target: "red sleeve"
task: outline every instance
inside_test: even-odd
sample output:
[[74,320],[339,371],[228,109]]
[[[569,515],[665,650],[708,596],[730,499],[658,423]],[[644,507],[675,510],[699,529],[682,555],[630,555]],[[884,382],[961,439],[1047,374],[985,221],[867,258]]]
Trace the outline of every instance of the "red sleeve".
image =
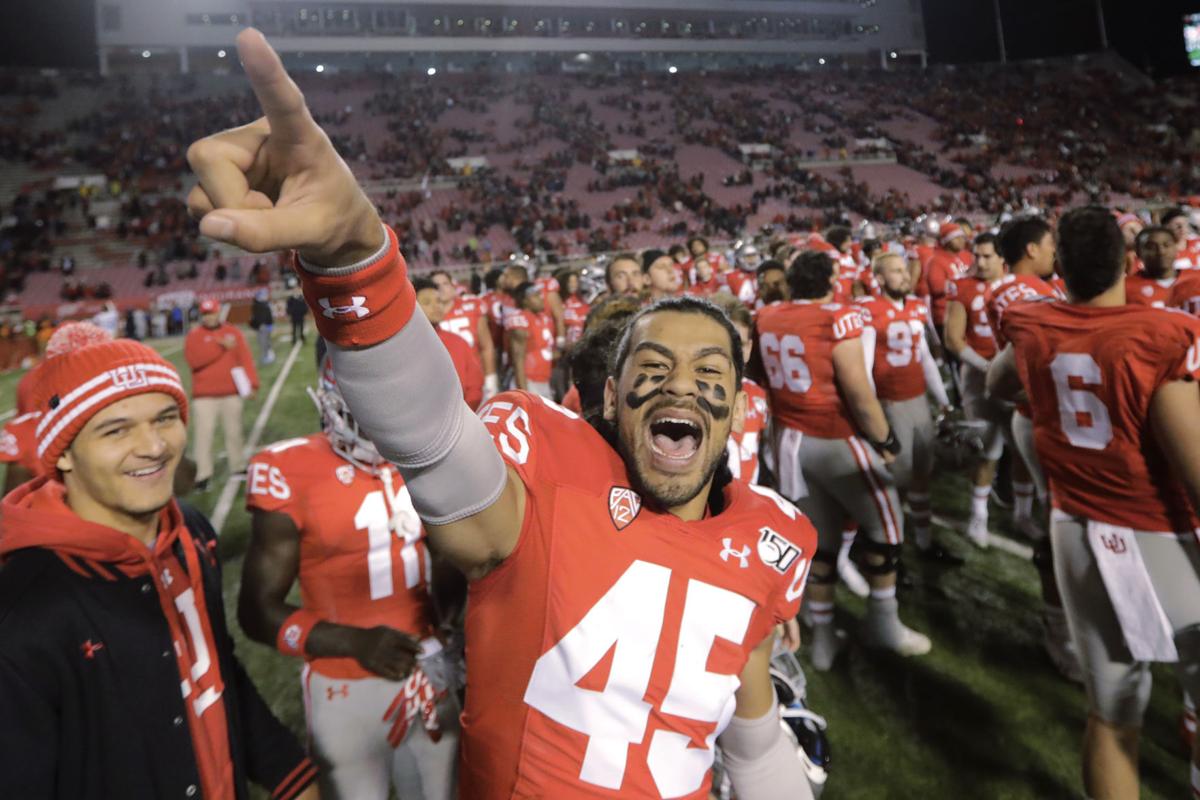
[[833,339],[835,343],[861,337],[865,322],[859,308],[845,306],[836,311],[833,317]]
[[1183,312],[1172,310],[1171,317],[1175,334],[1171,338],[1172,344],[1165,381],[1191,380],[1200,380],[1200,322]]
[[436,332],[450,355],[463,389],[464,400],[472,410],[476,410],[482,401],[483,387],[483,374],[478,355],[462,338],[439,328]]
[[576,425],[587,427],[575,413],[555,403],[525,391],[508,391],[500,394],[485,403],[478,413],[505,462],[515,470],[527,486],[533,486],[536,478],[550,468],[555,452],[568,452],[577,447],[579,431]]
[[204,342],[201,330],[198,326],[185,336],[184,355],[190,369],[194,372],[201,370],[220,359],[224,352],[224,348],[217,342]]
[[930,295],[945,295],[949,274],[944,260],[939,258],[935,258],[930,261],[928,268],[929,276],[927,282]]

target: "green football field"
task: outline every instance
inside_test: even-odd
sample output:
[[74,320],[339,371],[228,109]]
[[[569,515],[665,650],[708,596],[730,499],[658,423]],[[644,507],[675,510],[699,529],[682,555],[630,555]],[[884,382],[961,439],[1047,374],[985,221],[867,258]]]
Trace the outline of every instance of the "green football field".
[[[980,552],[952,529],[936,528],[943,547],[967,559],[965,565],[949,568],[908,556],[900,595],[905,622],[933,637],[934,649],[928,656],[909,660],[862,650],[851,642],[830,672],[821,674],[808,669],[810,707],[828,718],[833,760],[825,797],[829,800],[903,798],[1039,800],[1082,797],[1077,764],[1086,706],[1082,689],[1060,678],[1041,649],[1039,584],[1029,561],[994,549]],[[242,558],[248,542],[249,522],[239,490],[221,531],[221,551],[225,566],[226,606],[242,659],[275,711],[302,736],[304,727],[297,663],[240,637],[234,616]],[[1181,699],[1171,670],[1159,667],[1142,739],[1143,799],[1186,797],[1188,766],[1177,731]],[[316,380],[312,338],[293,360],[262,428],[259,446],[317,430],[317,413],[303,389]],[[934,514],[950,522],[965,520],[970,500],[964,477],[947,473],[935,481]],[[277,341],[278,360],[261,369],[262,389],[246,406],[245,427],[249,433],[288,361],[289,346],[284,339]],[[220,460],[209,491],[187,498],[207,513],[215,512],[228,472]],[[851,631],[864,611],[864,603],[839,589],[838,623]],[[153,343],[187,376],[179,338]],[[0,413],[12,408],[16,375],[0,375]],[[993,531],[1009,532],[1007,514],[993,507]]]

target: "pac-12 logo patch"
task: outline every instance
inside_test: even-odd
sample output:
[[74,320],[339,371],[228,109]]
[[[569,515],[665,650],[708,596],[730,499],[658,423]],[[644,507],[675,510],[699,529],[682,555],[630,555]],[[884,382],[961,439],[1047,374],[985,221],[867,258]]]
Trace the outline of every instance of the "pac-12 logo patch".
[[757,547],[757,553],[763,562],[781,574],[787,573],[801,554],[801,549],[789,541],[769,527],[762,527],[760,531],[760,537]]
[[610,490],[609,500],[610,515],[614,525],[619,532],[634,521],[640,511],[642,504],[640,496],[630,488],[613,486]]

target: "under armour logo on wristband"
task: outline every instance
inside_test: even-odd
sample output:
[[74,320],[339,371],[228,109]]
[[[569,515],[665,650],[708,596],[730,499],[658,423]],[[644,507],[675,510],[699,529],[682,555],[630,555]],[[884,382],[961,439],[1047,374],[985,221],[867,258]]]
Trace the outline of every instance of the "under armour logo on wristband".
[[351,305],[333,306],[328,298],[319,298],[318,303],[323,310],[322,312],[325,317],[332,319],[339,315],[348,315],[353,314],[358,320],[368,315],[370,311],[365,305],[366,296],[351,296]]

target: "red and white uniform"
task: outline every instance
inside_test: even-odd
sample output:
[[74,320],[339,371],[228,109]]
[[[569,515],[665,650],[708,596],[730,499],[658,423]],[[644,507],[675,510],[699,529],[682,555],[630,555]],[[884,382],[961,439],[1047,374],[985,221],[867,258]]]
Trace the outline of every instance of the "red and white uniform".
[[480,412],[504,459],[526,485],[526,510],[517,548],[487,577],[471,582],[466,629],[468,687],[463,727],[459,794],[477,800],[505,800],[516,797],[574,798],[667,797],[701,800],[709,795],[714,740],[733,716],[738,678],[753,648],[797,611],[815,546],[815,533],[805,517],[771,491],[733,480],[725,488],[726,508],[718,515],[690,523],[646,507],[633,489],[622,458],[585,422],[567,410],[528,393],[510,392],[492,399]]
[[839,342],[861,337],[864,320],[856,307],[800,300],[773,304],[759,310],[756,321],[761,356],[768,375],[772,415],[783,425],[820,438],[845,438],[854,435],[855,427],[842,400],[835,380],[832,351]]
[[0,463],[19,465],[32,473],[33,478],[39,477],[46,472],[42,462],[37,456],[36,427],[41,416],[40,412],[33,411],[9,420],[0,431]]
[[505,292],[499,291],[486,292],[481,299],[486,310],[490,332],[494,343],[504,351],[504,318],[509,311],[516,308],[515,300]]
[[713,276],[708,281],[702,282],[693,281],[688,287],[685,292],[686,294],[699,297],[708,297],[727,287],[723,280],[714,272]]
[[504,324],[506,333],[515,330],[525,330],[529,334],[526,343],[524,370],[526,380],[532,382],[547,383],[550,379],[553,362],[555,340],[552,320],[548,314],[536,314],[527,310],[515,308],[505,315]]
[[[287,514],[301,533],[299,579],[303,607],[327,621],[364,628],[385,625],[424,638],[433,634],[434,617],[429,591],[430,559],[423,530],[400,474],[389,463],[382,466],[389,479],[360,470],[336,453],[324,433],[279,442],[254,455],[247,470],[246,508]],[[353,659],[309,658],[310,668],[326,677],[352,679],[374,677]]]
[[916,290],[916,294],[929,298],[933,322],[939,328],[944,325],[947,300],[947,285],[954,280],[965,275],[973,262],[972,256],[966,250],[955,253],[937,247],[927,260],[922,262],[921,274]]
[[442,330],[455,334],[464,340],[472,348],[478,351],[478,336],[479,322],[488,312],[484,299],[467,296],[459,296],[454,302],[439,326]]
[[1180,247],[1175,263],[1176,269],[1182,270],[1195,269],[1200,268],[1200,237],[1188,237]]
[[561,290],[560,284],[556,278],[552,276],[547,276],[534,279],[535,285],[541,290],[544,301],[549,308],[549,300],[551,294],[560,294]]
[[985,292],[984,301],[992,331],[998,347],[1002,347],[1007,343],[1002,334],[1002,324],[1005,313],[1017,304],[1040,298],[1060,298],[1059,293],[1046,281],[1034,275],[1022,275],[1008,274],[990,284]]
[[966,344],[983,358],[990,360],[996,355],[997,347],[989,316],[985,299],[987,284],[984,280],[970,276],[955,279],[947,285],[947,300],[961,303],[968,314],[965,335]]
[[744,427],[742,433],[732,432],[728,446],[729,464],[733,477],[752,483],[757,483],[759,467],[759,455],[763,433],[766,429],[770,414],[767,392],[750,378],[743,378],[742,387],[747,396],[747,404]]
[[1142,531],[1183,533],[1195,531],[1200,524],[1182,484],[1177,480],[1146,424],[1153,395],[1165,382],[1200,379],[1200,321],[1179,311],[1132,306],[1094,308],[1049,301],[1023,304],[1005,314],[1003,333],[1014,345],[1021,380],[1031,400],[1036,449],[1047,478],[1054,507],[1072,515]]
[[572,345],[581,339],[583,334],[587,316],[591,306],[576,295],[570,295],[563,302],[563,313],[566,343]]
[[730,292],[748,307],[753,307],[757,296],[757,277],[755,273],[738,269],[728,272],[724,276]]
[[1156,280],[1141,273],[1126,278],[1126,296],[1128,305],[1181,308],[1194,314],[1200,302],[1200,272],[1192,271],[1185,271],[1177,274],[1176,278]]
[[859,300],[858,306],[864,321],[874,332],[873,378],[878,399],[899,402],[923,396],[926,389],[926,376],[921,362],[924,357],[925,328],[929,318],[929,311],[924,302],[911,294],[899,305],[885,297]]
[[477,409],[483,398],[484,375],[478,351],[467,344],[462,337],[440,328],[436,332],[450,356],[462,387],[464,400],[472,410]]

